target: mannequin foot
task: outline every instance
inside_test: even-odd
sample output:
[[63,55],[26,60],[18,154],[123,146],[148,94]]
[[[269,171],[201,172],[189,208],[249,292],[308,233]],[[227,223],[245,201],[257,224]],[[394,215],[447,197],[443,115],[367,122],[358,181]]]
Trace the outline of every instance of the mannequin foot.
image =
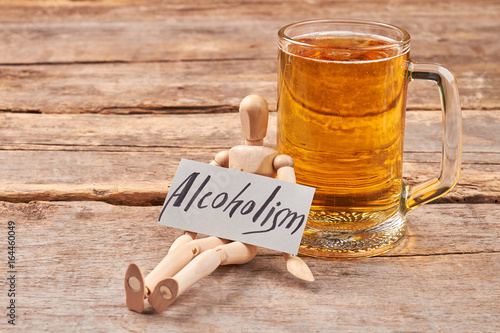
[[170,277],[159,282],[150,296],[149,295],[148,301],[155,310],[159,313],[163,312],[170,305],[176,300],[178,292],[178,285],[176,281]]
[[126,304],[128,309],[137,312],[142,313],[144,309],[145,288],[143,275],[139,267],[135,264],[130,264],[126,271],[125,278]]

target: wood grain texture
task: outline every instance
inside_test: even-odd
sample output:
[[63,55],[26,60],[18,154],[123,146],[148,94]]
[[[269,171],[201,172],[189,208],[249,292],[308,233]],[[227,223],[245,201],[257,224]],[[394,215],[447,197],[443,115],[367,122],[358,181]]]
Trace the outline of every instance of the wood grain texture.
[[147,314],[137,314],[126,309],[123,282],[123,276],[129,262],[135,262],[147,273],[159,262],[180,231],[156,224],[160,207],[138,207],[116,206],[95,202],[34,202],[27,204],[0,203],[0,216],[16,222],[17,237],[18,303],[19,327],[27,332],[56,331],[159,331],[166,330],[183,332],[199,325],[206,331],[224,331],[230,322],[234,331],[254,332],[259,331],[287,332],[291,330],[318,331],[346,330],[361,331],[368,327],[374,331],[493,331],[499,328],[495,318],[500,310],[499,296],[500,282],[499,210],[491,210],[491,205],[450,204],[422,206],[409,214],[410,231],[406,242],[399,248],[381,257],[346,261],[326,261],[304,257],[317,281],[308,283],[296,279],[286,271],[285,262],[279,253],[261,249],[256,258],[246,265],[221,267],[184,294],[165,313],[158,315],[147,305]]
[[500,24],[497,16],[500,6],[497,1],[481,1],[480,6],[470,1],[455,1],[451,4],[425,0],[414,2],[392,1],[352,1],[348,4],[335,1],[246,1],[242,2],[224,1],[94,1],[48,1],[1,1],[0,6],[0,18],[5,29],[0,33],[0,46],[4,51],[0,56],[0,63],[24,63],[116,61],[148,61],[194,59],[275,58],[276,31],[282,26],[295,21],[317,18],[350,18],[388,22],[403,27],[413,35],[413,52],[419,59],[459,63],[483,62],[487,58],[498,59],[499,46],[489,42],[495,39]]
[[[0,113],[0,150],[54,150],[109,151],[113,152],[128,151],[160,152],[167,148],[210,148],[223,149],[244,143],[238,113],[208,114],[132,115],[59,114],[42,114]],[[494,154],[500,152],[500,134],[497,130],[500,119],[500,110],[484,111],[463,110],[463,152],[468,153],[489,153]],[[440,111],[408,111],[406,115],[405,138],[405,152],[432,153],[441,152],[442,116]],[[266,142],[271,145],[276,145],[277,113],[270,113]],[[482,162],[486,161],[479,155],[469,162],[477,161]]]
[[[17,328],[25,332],[184,332],[188,331],[285,332],[500,332],[500,208],[500,118],[500,45],[498,40],[500,3],[494,0],[420,1],[377,0],[361,1],[309,0],[278,1],[160,0],[0,0],[0,201],[0,216],[5,229],[9,219],[16,222]],[[464,114],[463,161],[461,178],[454,190],[439,200],[408,212],[409,233],[401,246],[377,258],[328,261],[305,258],[317,281],[308,284],[289,275],[280,253],[264,249],[247,265],[221,267],[188,291],[162,315],[157,314],[147,305],[146,315],[126,310],[123,277],[128,264],[135,261],[147,274],[159,262],[180,231],[156,224],[164,198],[181,157],[208,162],[217,152],[243,142],[236,113],[241,99],[250,93],[265,96],[273,112],[276,108],[276,32],[281,26],[299,20],[330,17],[366,19],[391,23],[407,29],[412,37],[411,56],[415,61],[443,63],[457,76]],[[414,81],[409,85],[404,165],[405,178],[411,185],[437,175],[440,165],[441,129],[440,98],[435,83]],[[267,143],[275,143],[276,113],[272,112]],[[0,306],[8,305],[5,283],[0,283]],[[5,259],[0,262],[3,282],[7,266]],[[0,332],[7,326],[7,317],[0,321]],[[5,235],[0,244],[7,248]]]
[[[2,78],[0,93],[0,111],[8,112],[55,113],[102,113],[106,114],[153,113],[192,113],[236,112],[241,99],[250,94],[257,94],[266,98],[272,111],[276,109],[276,84],[277,68],[276,59],[260,59],[134,63],[40,65],[26,66],[0,66]],[[458,78],[462,108],[467,109],[500,109],[500,96],[497,91],[500,84],[500,68],[495,65],[482,62],[477,64],[457,64],[453,63],[446,63]],[[439,91],[434,83],[422,81],[415,81],[410,84],[408,96],[408,110],[440,109]]]
[[[498,90],[500,83],[499,63],[500,46],[494,42],[500,25],[497,15],[500,5],[494,1],[482,1],[480,6],[465,0],[443,5],[429,0],[412,3],[396,1],[351,2],[347,5],[332,1],[271,1],[264,4],[258,1],[238,2],[197,1],[186,3],[179,1],[168,2],[152,1],[40,1],[0,2],[0,50],[0,72],[2,79],[0,94],[0,110],[15,112],[71,113],[85,112],[100,113],[163,113],[184,111],[224,112],[236,110],[240,99],[252,92],[263,95],[274,109],[276,92],[276,57],[277,29],[293,21],[322,17],[367,19],[387,22],[402,26],[412,33],[412,58],[418,62],[437,62],[449,67],[458,78],[463,108],[498,109],[500,105]],[[412,89],[407,102],[410,109],[439,109],[439,96],[432,84],[412,83],[419,89]]]
[[[6,163],[0,164],[0,199],[17,202],[28,202],[32,200],[98,200],[116,204],[145,205],[161,205],[181,157],[207,163],[221,150],[243,143],[237,114],[224,114],[176,115],[54,115],[0,114],[0,156]],[[495,111],[466,111],[464,115],[464,142],[462,175],[457,187],[438,202],[459,202],[498,203],[500,184],[500,134],[496,129],[500,113]],[[405,174],[407,181],[413,184],[434,177],[439,171],[441,140],[440,112],[414,111],[407,115],[405,150]],[[271,114],[268,133],[268,144],[275,144],[276,132],[276,114]]]

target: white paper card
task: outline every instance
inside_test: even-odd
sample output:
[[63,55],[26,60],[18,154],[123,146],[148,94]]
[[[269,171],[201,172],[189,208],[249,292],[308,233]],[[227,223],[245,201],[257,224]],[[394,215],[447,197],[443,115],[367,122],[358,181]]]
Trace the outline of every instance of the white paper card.
[[185,230],[210,235],[263,247],[286,253],[297,254],[315,190],[314,188],[253,174],[210,165],[203,163],[182,159],[172,182],[159,218],[160,224]]

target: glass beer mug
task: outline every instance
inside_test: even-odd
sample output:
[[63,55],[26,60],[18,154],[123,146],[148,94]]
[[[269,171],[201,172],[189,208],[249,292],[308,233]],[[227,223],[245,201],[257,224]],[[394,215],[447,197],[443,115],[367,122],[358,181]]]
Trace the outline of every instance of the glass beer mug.
[[[461,114],[457,85],[452,73],[440,65],[415,63],[409,58],[410,36],[405,30],[383,23],[347,20],[314,20],[285,25],[279,32],[278,97],[278,149],[294,158],[297,183],[317,188],[303,237],[299,253],[319,257],[356,257],[377,255],[394,247],[406,233],[405,215],[409,210],[435,199],[449,191],[458,181],[461,159]],[[412,187],[403,182],[403,147],[407,85],[413,78],[436,81],[440,91],[443,110],[443,150],[441,171],[438,177]]]

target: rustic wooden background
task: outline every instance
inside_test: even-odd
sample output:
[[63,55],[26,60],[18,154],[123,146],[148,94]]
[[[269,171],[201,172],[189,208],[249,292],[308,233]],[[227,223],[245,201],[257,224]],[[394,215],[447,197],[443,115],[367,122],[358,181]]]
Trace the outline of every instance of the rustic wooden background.
[[[487,332],[500,331],[500,42],[500,1],[434,1],[428,0],[314,1],[139,1],[0,0],[0,213],[3,229],[0,244],[7,248],[7,221],[16,221],[16,327],[28,332],[53,331],[109,332],[114,331],[171,331],[320,332],[343,331]],[[404,245],[381,257],[349,261],[327,261],[305,258],[316,277],[315,283],[300,282],[287,273],[282,257],[276,252],[262,249],[253,261],[243,266],[222,267],[195,286],[163,314],[139,314],[126,310],[122,278],[129,262],[136,262],[148,273],[162,257],[179,231],[155,224],[180,157],[208,162],[217,151],[242,143],[236,111],[240,100],[250,93],[265,96],[273,112],[276,108],[276,31],[285,24],[311,18],[352,18],[382,21],[401,26],[412,34],[412,58],[418,62],[440,62],[453,71],[458,79],[463,113],[464,137],[462,177],[454,190],[436,202],[408,213],[410,231]],[[412,82],[409,90],[405,148],[405,178],[412,184],[434,176],[440,168],[441,122],[439,94],[431,82]],[[0,276],[0,308],[8,307],[6,273]],[[272,111],[268,142],[274,143],[276,118]],[[11,327],[2,315],[0,330]],[[7,272],[7,250],[0,267]]]

